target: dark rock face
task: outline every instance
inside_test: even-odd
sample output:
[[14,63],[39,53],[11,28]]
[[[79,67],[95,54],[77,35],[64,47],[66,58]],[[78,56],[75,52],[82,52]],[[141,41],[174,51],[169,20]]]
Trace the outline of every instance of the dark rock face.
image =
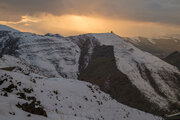
[[9,32],[0,31],[0,38],[6,36],[2,42],[1,40],[0,49],[0,53],[1,55],[5,54],[14,55],[18,55],[18,51],[17,53],[18,48],[18,44],[19,38],[16,38],[9,34],[7,33]]
[[1,70],[12,71],[16,68],[14,67],[6,67],[4,68],[0,68]]
[[38,107],[35,106],[40,105],[37,101],[32,101],[31,103],[27,103],[27,102],[23,104],[22,105],[18,103],[16,106],[21,109],[27,112],[34,114],[41,115],[47,117],[47,113],[46,112],[42,106]]
[[76,44],[78,45],[81,50],[79,61],[79,70],[80,72],[84,70],[88,65],[89,61],[90,63],[91,56],[93,52],[93,49],[100,44],[99,43],[97,40],[95,40],[97,39],[91,36],[81,35],[80,36],[76,36],[70,37],[68,38],[70,39]]
[[180,52],[176,51],[172,53],[165,58],[163,60],[170,64],[174,65],[175,66],[180,70]]
[[[80,72],[79,79],[85,81],[90,82],[99,86],[101,90],[102,90],[108,93],[115,99],[121,103],[125,104],[132,107],[148,112],[161,115],[164,113],[160,110],[159,110],[157,106],[149,102],[145,96],[132,84],[128,77],[117,69],[116,63],[113,51],[113,46],[99,46],[97,45],[94,49],[94,51],[91,57],[91,59],[86,69]],[[148,72],[147,70],[147,74],[149,74]],[[82,64],[81,62],[80,65]]]

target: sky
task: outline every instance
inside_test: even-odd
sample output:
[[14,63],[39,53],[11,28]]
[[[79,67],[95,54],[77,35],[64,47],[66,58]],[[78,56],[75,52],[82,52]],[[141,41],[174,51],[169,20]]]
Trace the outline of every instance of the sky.
[[51,33],[58,33],[62,35],[67,36],[86,33],[95,33],[108,32],[112,31],[117,34],[121,36],[131,37],[138,36],[158,36],[170,34],[180,34],[180,0],[0,0],[0,24],[8,25],[17,29],[24,32],[31,32],[40,34]]

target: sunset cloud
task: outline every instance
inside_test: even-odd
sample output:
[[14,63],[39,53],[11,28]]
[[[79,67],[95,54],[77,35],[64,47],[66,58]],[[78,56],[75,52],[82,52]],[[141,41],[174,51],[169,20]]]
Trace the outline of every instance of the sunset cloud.
[[17,21],[21,19],[21,16],[30,15],[37,15],[41,13],[53,14],[54,15],[60,16],[66,14],[86,15],[90,15],[95,14],[118,19],[126,19],[131,20],[142,21],[172,24],[180,24],[180,4],[179,0],[0,0],[0,16],[1,16],[0,20],[3,21],[1,20]]
[[118,34],[124,36],[140,36],[138,35],[147,36],[151,36],[163,34],[180,33],[180,0],[0,0],[0,24],[4,24],[13,27],[22,31],[39,33],[40,34],[44,34],[48,32],[57,33],[64,35],[72,35],[90,32],[107,32],[112,30]]

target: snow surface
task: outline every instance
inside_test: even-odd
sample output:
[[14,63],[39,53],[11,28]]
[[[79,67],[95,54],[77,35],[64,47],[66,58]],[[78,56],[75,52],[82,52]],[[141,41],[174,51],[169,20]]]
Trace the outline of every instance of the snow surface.
[[[137,110],[121,104],[112,99],[110,96],[100,91],[98,87],[86,82],[79,81],[74,79],[56,78],[48,78],[31,72],[31,73],[27,75],[22,72],[15,72],[0,70],[0,80],[7,79],[0,86],[0,120],[26,120],[24,119],[31,120],[123,120],[162,120],[162,118]],[[29,93],[25,93],[26,96],[33,96],[40,102],[47,114],[47,118],[42,116],[33,114],[29,117],[28,116],[30,113],[24,111],[15,106],[18,103],[22,104],[26,102],[31,102],[26,100],[18,98],[19,96],[15,93],[23,92],[23,88],[29,89],[33,89],[33,92]],[[3,88],[6,88],[11,82],[18,87],[15,90],[14,88],[12,93],[8,93],[8,97],[4,96],[1,96],[3,92],[4,94]],[[18,60],[10,56],[4,57],[9,60],[10,66],[4,64],[4,67],[10,67],[12,63],[16,63],[11,60]],[[27,67],[29,66],[25,66],[21,65],[21,67]],[[1,68],[3,65],[0,61]],[[33,78],[36,82],[32,82]],[[18,85],[19,82],[22,85]],[[29,69],[25,68],[23,69]],[[14,113],[14,115],[11,114]]]
[[132,42],[137,43],[141,42],[142,41],[138,38],[140,37],[135,37],[131,38],[132,40]]
[[152,38],[148,38],[148,41],[153,44],[157,44],[156,43]]
[[[8,35],[4,36],[0,39],[0,41],[3,45],[9,40],[15,37],[14,41],[17,40],[17,43],[18,49],[15,51],[19,54],[15,56],[17,56],[24,59],[30,64],[36,66],[48,76],[51,77],[59,77],[61,76],[69,78],[77,78],[78,68],[78,62],[80,54],[80,51],[78,46],[71,41],[66,39],[63,37],[58,37],[44,36],[28,33],[22,33],[18,32],[20,33],[8,33]],[[8,37],[11,36],[12,38]]]
[[148,81],[141,75],[139,70],[138,65],[143,68],[144,66],[149,70],[150,70],[152,76],[158,86],[160,86],[162,92],[167,95],[169,100],[176,101],[178,101],[176,94],[178,94],[176,90],[171,86],[165,82],[159,74],[161,72],[165,71],[164,76],[167,72],[167,74],[173,74],[175,73],[180,74],[180,73],[177,68],[173,66],[146,52],[144,52],[135,47],[130,43],[124,40],[120,37],[114,34],[109,33],[106,33],[102,34],[87,34],[94,36],[101,44],[102,45],[112,45],[114,48],[114,52],[118,69],[122,72],[127,75],[134,85],[152,102],[156,104],[160,107],[164,109],[168,109],[168,100],[163,97],[159,95],[158,94]]
[[[144,38],[147,39],[150,43],[155,45],[156,44],[156,40],[163,39],[170,40],[174,40],[172,41],[177,43],[180,42],[180,35],[178,34],[176,35],[171,35],[159,36],[148,38]],[[123,39],[128,39],[130,41],[135,44],[138,44],[142,42],[140,38],[141,37],[137,37],[127,38],[126,37]]]
[[[138,43],[142,42],[140,38],[142,37],[132,37],[134,38],[129,38],[131,42],[135,44],[140,44]],[[152,39],[154,38],[145,38],[152,44],[156,44],[156,42]],[[126,38],[125,37],[125,39],[126,39]]]
[[35,73],[39,74],[40,75],[44,75],[43,72],[41,72],[38,68],[28,64],[24,59],[14,57],[14,56],[7,55],[3,55],[1,59],[0,57],[0,69],[3,68],[13,67],[15,68],[11,71],[18,72],[23,72],[24,74],[28,74],[32,72]]

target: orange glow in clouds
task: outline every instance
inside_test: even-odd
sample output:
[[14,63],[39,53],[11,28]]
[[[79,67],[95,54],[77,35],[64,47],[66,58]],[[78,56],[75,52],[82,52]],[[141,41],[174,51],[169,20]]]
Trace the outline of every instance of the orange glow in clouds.
[[175,33],[180,33],[180,28],[178,27],[168,25],[164,25],[155,23],[141,22],[132,21],[128,20],[123,20],[106,18],[98,16],[85,16],[71,15],[55,16],[48,14],[44,14],[42,15],[38,15],[34,17],[30,16],[22,16],[22,20],[18,22],[12,22],[0,21],[0,24],[5,24],[25,32],[32,32],[40,34],[51,33],[58,33],[65,36],[80,34],[87,33],[97,33],[108,32],[113,31],[121,36],[130,36],[128,37],[137,36],[153,36],[166,34],[170,34],[170,32]]

